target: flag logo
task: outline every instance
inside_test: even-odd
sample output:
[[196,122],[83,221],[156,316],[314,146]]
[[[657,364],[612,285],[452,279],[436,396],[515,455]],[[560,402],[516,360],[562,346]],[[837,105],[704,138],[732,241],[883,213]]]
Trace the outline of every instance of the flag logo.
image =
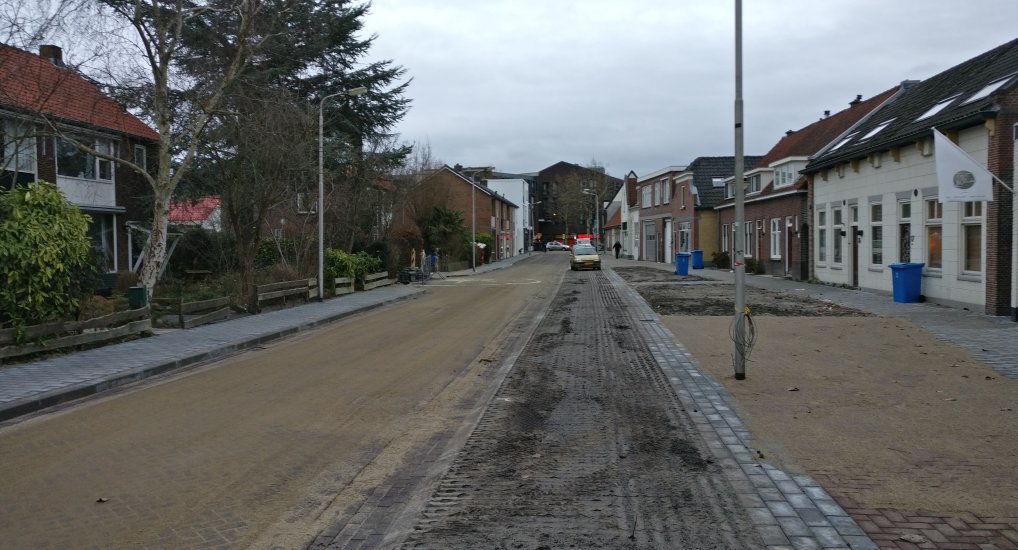
[[967,190],[974,186],[976,180],[974,174],[966,170],[963,170],[956,173],[953,178],[953,183],[955,188],[963,190]]

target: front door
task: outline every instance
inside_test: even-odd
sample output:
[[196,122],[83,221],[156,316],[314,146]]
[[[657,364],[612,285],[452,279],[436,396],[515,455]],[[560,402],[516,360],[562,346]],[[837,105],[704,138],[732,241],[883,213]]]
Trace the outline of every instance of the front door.
[[654,262],[658,261],[657,254],[657,237],[655,225],[653,221],[643,223],[643,241],[644,259],[647,261]]

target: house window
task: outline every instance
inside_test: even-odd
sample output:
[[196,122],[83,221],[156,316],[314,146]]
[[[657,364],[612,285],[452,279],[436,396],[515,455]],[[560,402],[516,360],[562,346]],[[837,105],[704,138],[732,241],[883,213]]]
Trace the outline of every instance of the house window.
[[832,208],[833,228],[833,239],[832,260],[834,264],[840,264],[844,262],[843,253],[843,240],[841,235],[844,230],[844,226],[843,213],[841,208]]
[[143,171],[147,172],[147,152],[146,148],[142,145],[134,145],[134,163]]
[[667,205],[670,201],[670,183],[668,179],[664,179],[662,182],[662,203]]
[[760,174],[755,174],[749,178],[748,191],[750,193],[757,193],[761,191],[761,181],[762,179]]
[[943,235],[942,229],[943,205],[935,198],[925,200],[926,248],[926,267],[932,269],[943,269],[942,260],[943,251],[942,247]]
[[657,206],[661,204],[662,188],[662,182],[656,182],[654,186],[654,205]]
[[734,198],[735,194],[734,180],[729,180],[725,185],[725,194],[726,198],[731,199],[729,198]]
[[315,214],[317,211],[317,200],[308,193],[302,193],[296,193],[296,206],[298,214]]
[[28,124],[11,120],[5,120],[2,127],[3,160],[2,165],[4,171],[16,173],[35,174],[36,165],[36,139],[32,136],[33,130],[32,126]]
[[827,229],[826,227],[827,217],[825,209],[817,212],[817,259],[818,263],[825,263],[827,260]]
[[983,202],[964,202],[963,206],[962,229],[962,251],[963,264],[962,268],[964,272],[982,273],[982,236]]
[[781,218],[771,218],[770,241],[770,258],[774,260],[778,260],[782,258],[781,249],[781,237],[782,233],[781,228]]
[[722,241],[721,246],[722,251],[729,252],[731,249],[731,229],[729,224],[723,224],[722,227],[721,237]]
[[111,214],[89,213],[90,221],[88,228],[88,236],[94,248],[100,254],[101,269],[105,272],[114,272],[118,269],[116,263],[114,230],[115,224],[115,215]]
[[[104,181],[112,181],[114,176],[113,161],[80,150],[71,143],[60,138],[57,138],[56,154],[57,158],[57,175],[75,178]],[[100,138],[90,142],[82,138],[78,138],[79,142],[92,146],[95,151],[106,155],[113,156],[115,148],[112,140]]]
[[642,192],[641,205],[644,209],[652,206],[652,201],[653,189],[651,185],[647,185],[642,187]]
[[687,187],[685,186],[681,186],[680,189],[680,207],[684,209],[686,206],[686,191]]
[[871,256],[871,264],[876,265],[883,265],[883,247],[882,204],[878,203],[870,204],[870,234]]
[[754,225],[752,221],[746,221],[744,225],[744,257],[753,257],[755,248],[753,236],[754,234]]

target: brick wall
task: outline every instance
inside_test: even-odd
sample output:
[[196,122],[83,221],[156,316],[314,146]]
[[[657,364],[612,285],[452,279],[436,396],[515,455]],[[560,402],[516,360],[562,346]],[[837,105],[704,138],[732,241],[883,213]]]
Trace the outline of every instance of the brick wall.
[[[1011,313],[1011,264],[1013,229],[1012,224],[1013,196],[996,181],[993,187],[993,201],[985,203],[986,213],[987,248],[986,255],[986,298],[985,313],[992,315],[1006,315]],[[989,138],[987,168],[1014,189],[1014,139],[1013,126],[1018,120],[1018,91],[1013,91],[999,99],[1000,110],[994,122],[995,131]]]

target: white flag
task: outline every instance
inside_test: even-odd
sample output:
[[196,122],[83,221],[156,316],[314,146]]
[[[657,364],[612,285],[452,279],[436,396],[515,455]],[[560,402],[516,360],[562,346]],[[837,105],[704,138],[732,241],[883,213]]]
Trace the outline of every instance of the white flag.
[[944,135],[934,128],[933,133],[934,137],[936,172],[939,190],[938,199],[940,203],[949,202],[992,201],[992,191],[993,177],[992,173],[981,165]]

